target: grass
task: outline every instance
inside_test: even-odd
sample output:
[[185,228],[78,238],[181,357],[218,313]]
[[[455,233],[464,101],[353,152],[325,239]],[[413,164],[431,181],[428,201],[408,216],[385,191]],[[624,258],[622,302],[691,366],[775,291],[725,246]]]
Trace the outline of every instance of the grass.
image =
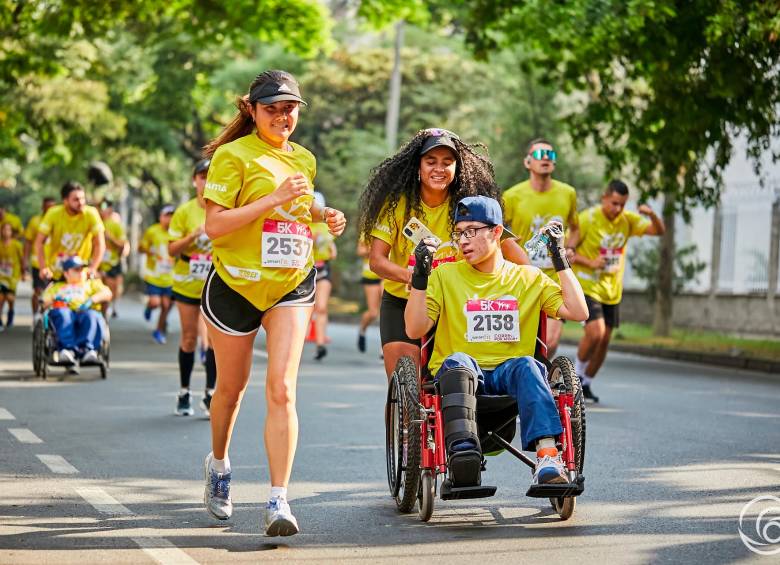
[[[671,349],[732,355],[780,361],[780,340],[761,338],[756,339],[737,337],[730,335],[711,331],[683,329],[673,329],[671,337],[662,337],[654,336],[650,326],[633,323],[622,323],[613,335],[613,342],[631,345],[637,345]],[[563,339],[578,340],[582,337],[584,330],[580,324],[568,323],[564,326]]]

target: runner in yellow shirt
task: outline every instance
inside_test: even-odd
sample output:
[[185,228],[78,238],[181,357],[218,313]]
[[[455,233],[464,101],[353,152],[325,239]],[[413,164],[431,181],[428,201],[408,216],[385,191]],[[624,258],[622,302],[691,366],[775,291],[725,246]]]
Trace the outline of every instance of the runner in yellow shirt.
[[265,385],[267,412],[264,435],[272,488],[265,510],[264,522],[266,536],[288,536],[300,531],[287,501],[287,489],[297,443],[298,423],[295,402],[297,374],[315,295],[312,223],[326,221],[331,235],[341,235],[347,223],[342,213],[329,207],[322,208],[313,202],[313,182],[316,172],[316,159],[307,149],[289,140],[297,125],[301,98],[297,81],[287,71],[265,71],[255,78],[239,104],[240,113],[205,150],[213,159],[205,192],[207,232],[214,242],[214,267],[209,274],[204,290],[201,308],[209,324],[210,339],[216,353],[220,382],[212,402],[212,452],[205,457],[205,499],[208,512],[217,519],[229,519],[233,510],[229,493],[230,471],[228,448],[234,423],[250,374],[256,335],[261,325],[266,331],[268,357]]
[[[330,261],[336,258],[337,252],[334,236],[330,232],[328,226],[325,222],[316,222],[311,225],[313,244],[314,265],[317,270],[315,279],[316,287],[313,320],[315,331],[316,353],[314,359],[318,361],[322,360],[327,354],[327,347],[328,303],[332,289]],[[314,191],[314,201],[321,209],[325,209],[325,199],[323,193]]]
[[169,236],[168,231],[175,208],[171,205],[166,205],[161,208],[159,216],[159,222],[149,227],[145,232],[139,245],[139,253],[145,254],[146,259],[143,279],[145,284],[144,293],[147,297],[147,303],[144,310],[144,319],[150,322],[153,310],[160,308],[157,326],[152,335],[153,339],[160,344],[165,344],[167,340],[167,317],[171,306],[173,277],[173,261],[168,252]]
[[630,237],[648,235],[663,235],[665,228],[663,222],[647,204],[638,207],[639,214],[624,209],[629,196],[628,186],[620,180],[613,180],[608,185],[601,199],[601,204],[583,211],[579,216],[580,232],[573,261],[575,273],[583,286],[589,310],[589,316],[585,326],[585,334],[579,344],[575,369],[583,385],[583,394],[586,399],[599,402],[591,389],[591,383],[605,359],[612,331],[619,326],[619,304],[621,300],[627,243]]
[[14,237],[14,226],[7,220],[0,223],[0,331],[3,331],[2,315],[3,305],[8,303],[8,309],[5,328],[12,328],[14,317],[15,293],[18,282],[23,276],[23,264],[24,260],[23,247],[20,241]]
[[104,226],[96,208],[87,206],[84,189],[78,182],[68,181],[61,189],[62,204],[51,207],[45,214],[38,227],[38,232],[34,244],[34,249],[40,266],[39,273],[42,280],[62,279],[61,263],[66,257],[76,255],[88,263],[87,272],[89,277],[97,276],[99,266],[105,251]]
[[[477,147],[463,143],[455,133],[435,128],[420,131],[403,147],[374,170],[360,199],[359,236],[371,242],[369,255],[370,269],[385,281],[380,310],[380,331],[386,372],[388,380],[401,356],[410,356],[418,362],[420,342],[407,336],[404,330],[403,313],[409,293],[408,287],[414,262],[413,249],[423,236],[433,235],[441,242],[434,259],[434,265],[457,260],[460,253],[456,244],[450,240],[454,205],[461,197],[480,194],[500,199],[500,192],[495,183],[492,165],[488,159],[476,152]],[[515,262],[527,262],[526,254],[513,239],[506,239],[501,246],[506,257]]]
[[[114,204],[111,200],[105,199],[100,203],[100,214],[104,224],[105,230],[106,249],[100,266],[101,278],[111,291],[113,297],[110,303],[112,319],[118,316],[117,304],[123,292],[122,258],[126,255],[129,248],[129,244],[124,227],[121,222],[121,218],[114,208]],[[105,314],[107,315],[108,305]]]
[[[528,145],[523,164],[529,172],[529,179],[506,190],[503,195],[506,223],[518,237],[518,243],[523,245],[537,233],[541,227],[552,221],[560,222],[568,233],[569,238],[577,238],[578,221],[576,193],[574,187],[551,178],[556,166],[557,153],[550,142],[545,139],[539,138],[531,141]],[[559,343],[562,330],[563,322],[551,317],[548,321],[546,339],[549,358],[553,357]],[[540,268],[550,277],[557,281],[557,277],[546,249],[529,257],[531,264]]]
[[545,365],[533,358],[541,310],[550,316],[578,321],[587,319],[587,308],[582,290],[568,263],[563,246],[563,231],[560,223],[552,222],[543,228],[550,238],[549,248],[560,285],[534,266],[512,264],[502,257],[500,242],[504,229],[501,208],[497,200],[482,196],[463,198],[456,207],[453,240],[459,244],[464,260],[443,265],[431,272],[436,243],[428,238],[415,248],[416,263],[411,280],[412,290],[405,311],[406,333],[419,339],[435,328],[433,349],[428,368],[438,381],[442,397],[449,479],[454,487],[479,485],[482,455],[476,424],[476,399],[466,401],[463,396],[475,396],[479,390],[488,395],[511,395],[516,399],[521,423],[522,448],[538,452],[533,484],[569,483],[554,439],[562,430],[559,416],[546,377]]
[[[180,389],[177,399],[176,414],[186,416],[194,414],[191,403],[190,383],[195,360],[195,353],[201,318],[200,307],[202,291],[212,263],[212,242],[205,232],[205,203],[203,195],[210,163],[207,158],[196,163],[193,171],[192,182],[196,190],[196,197],[178,207],[171,218],[168,233],[169,238],[168,249],[169,254],[176,257],[173,272],[172,298],[176,303],[179,315],[181,331],[178,358],[180,377]],[[205,354],[206,386],[200,405],[206,415],[210,414],[210,405],[217,379],[216,364],[213,348],[208,347]]]
[[6,209],[5,205],[0,204],[0,224],[9,223],[13,230],[13,238],[22,238],[24,230],[22,222],[20,218]]
[[379,317],[379,310],[383,288],[382,279],[371,270],[368,258],[369,251],[369,247],[362,238],[358,240],[357,253],[362,259],[361,284],[363,288],[366,302],[366,310],[362,313],[359,329],[357,346],[360,353],[365,353],[366,349],[366,332],[371,323]]
[[24,251],[25,263],[31,267],[32,283],[33,291],[31,299],[31,303],[34,321],[37,320],[39,310],[40,296],[47,285],[47,281],[41,280],[39,272],[39,265],[37,255],[33,251],[34,244],[38,231],[38,227],[47,210],[55,205],[55,199],[51,197],[44,197],[42,203],[42,210],[41,214],[34,215],[28,222],[24,234]]

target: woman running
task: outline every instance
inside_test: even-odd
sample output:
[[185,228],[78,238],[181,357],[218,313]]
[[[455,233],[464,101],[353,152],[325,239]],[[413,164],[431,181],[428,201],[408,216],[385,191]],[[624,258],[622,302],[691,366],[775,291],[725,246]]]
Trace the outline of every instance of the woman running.
[[362,263],[361,284],[365,293],[366,308],[361,317],[359,329],[357,345],[358,349],[361,353],[365,353],[366,349],[366,332],[371,323],[379,317],[379,310],[383,288],[382,283],[382,279],[371,270],[368,257],[370,249],[361,237],[358,242],[357,251],[358,256],[362,258]]
[[[408,337],[405,331],[404,310],[407,302],[414,258],[413,249],[422,238],[433,236],[441,242],[434,257],[433,266],[459,259],[459,248],[451,239],[455,204],[466,196],[485,195],[501,201],[500,191],[495,184],[493,166],[487,158],[475,152],[476,147],[463,143],[455,133],[437,128],[419,131],[402,149],[375,168],[359,201],[361,213],[358,235],[370,243],[369,260],[371,270],[385,281],[380,310],[380,330],[386,373],[389,379],[399,359],[407,355],[419,362],[420,341]],[[513,239],[505,239],[501,246],[505,257],[513,262],[528,263],[528,257]]]
[[[325,346],[327,342],[328,304],[332,289],[330,260],[336,259],[337,251],[334,238],[325,222],[317,222],[312,224],[314,264],[317,271],[315,282],[316,286],[315,301],[313,320],[315,332],[316,352],[314,359],[319,362],[328,354]],[[321,208],[325,208],[325,199],[323,193],[315,191],[314,196],[315,203]]]
[[[24,256],[22,243],[14,238],[14,228],[12,224],[6,221],[0,225],[0,332],[4,327],[9,329],[13,326],[16,287],[24,272]],[[5,325],[3,327],[2,316],[3,305],[7,303],[7,315]]]
[[271,491],[264,518],[266,536],[292,535],[300,531],[287,501],[287,489],[297,443],[296,380],[305,337],[313,309],[315,291],[311,223],[325,221],[332,235],[341,235],[347,222],[342,213],[331,208],[322,208],[313,203],[312,185],[316,170],[315,158],[307,149],[288,140],[297,126],[301,98],[297,81],[288,72],[272,70],[259,74],[249,86],[249,93],[237,101],[239,114],[204,150],[212,159],[206,191],[206,229],[214,244],[214,264],[203,291],[202,310],[208,322],[210,342],[215,350],[220,383],[211,404],[212,451],[205,459],[205,504],[212,517],[225,520],[231,516],[229,444],[238,411],[251,371],[254,340],[261,325],[266,331],[268,356],[265,392],[267,408],[264,437],[270,473]]
[[[170,240],[168,247],[169,255],[177,257],[173,271],[172,297],[176,304],[180,320],[181,333],[178,357],[180,377],[180,389],[177,400],[176,414],[186,416],[195,414],[191,402],[190,383],[194,365],[199,327],[201,294],[210,268],[212,259],[211,252],[212,244],[205,232],[204,225],[206,216],[203,195],[210,161],[204,159],[198,162],[193,171],[192,183],[196,190],[196,196],[176,209],[170,221],[168,232]],[[205,415],[209,415],[212,396],[216,385],[216,366],[213,349],[208,349],[206,353],[206,388],[200,405]]]

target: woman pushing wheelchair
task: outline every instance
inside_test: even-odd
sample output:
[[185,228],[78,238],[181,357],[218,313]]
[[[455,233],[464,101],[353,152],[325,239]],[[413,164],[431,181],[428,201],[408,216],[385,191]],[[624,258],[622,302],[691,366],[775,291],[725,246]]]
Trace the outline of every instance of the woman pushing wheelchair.
[[436,242],[426,238],[415,249],[415,265],[411,280],[411,289],[404,316],[407,336],[414,339],[423,337],[435,328],[433,350],[428,366],[430,373],[435,376],[441,397],[449,486],[464,487],[480,484],[483,455],[476,420],[476,395],[510,395],[516,400],[520,418],[523,450],[537,451],[532,485],[552,485],[571,482],[556,444],[556,437],[562,433],[561,419],[546,376],[546,367],[534,357],[541,313],[557,318],[583,322],[588,316],[584,294],[567,261],[563,246],[563,231],[558,223],[552,222],[543,228],[548,237],[548,249],[561,281],[559,285],[534,266],[514,264],[504,259],[500,245],[504,228],[501,207],[497,200],[484,196],[470,196],[459,201],[455,208],[452,238],[459,247],[464,260],[441,265],[431,271]]

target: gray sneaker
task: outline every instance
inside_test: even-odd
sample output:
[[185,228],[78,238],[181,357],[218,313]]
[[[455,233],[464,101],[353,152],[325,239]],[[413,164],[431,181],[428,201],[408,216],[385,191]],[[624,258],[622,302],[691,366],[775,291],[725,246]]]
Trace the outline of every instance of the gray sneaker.
[[296,519],[292,514],[289,505],[285,499],[281,498],[273,498],[266,505],[264,518],[266,531],[265,535],[269,537],[284,536],[289,536],[299,533],[299,527]]
[[204,502],[208,513],[215,518],[221,520],[226,520],[231,517],[233,508],[230,496],[230,487],[231,473],[218,473],[209,467],[214,455],[209,453],[206,457],[204,464],[205,485],[204,496]]
[[188,392],[184,393],[180,393],[177,398],[176,414],[182,416],[190,416],[194,414],[194,410],[191,403],[191,394]]

